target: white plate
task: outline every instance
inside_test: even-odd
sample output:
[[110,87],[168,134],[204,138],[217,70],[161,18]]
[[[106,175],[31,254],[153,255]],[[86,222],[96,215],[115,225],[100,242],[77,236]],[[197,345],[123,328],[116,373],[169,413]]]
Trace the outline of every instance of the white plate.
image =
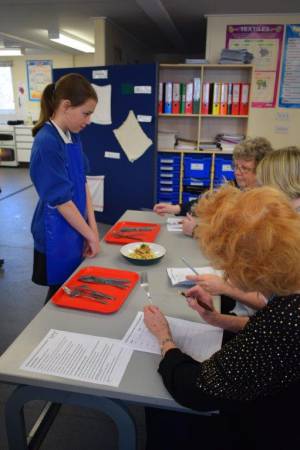
[[[166,253],[166,249],[162,246],[158,244],[154,243],[144,242],[137,242],[133,243],[130,243],[125,245],[121,247],[120,251],[123,256],[127,259],[134,264],[141,265],[148,265],[153,264],[159,261]],[[150,259],[140,259],[134,258],[130,256],[134,251],[135,249],[140,247],[143,244],[147,244],[155,255],[155,257]]]

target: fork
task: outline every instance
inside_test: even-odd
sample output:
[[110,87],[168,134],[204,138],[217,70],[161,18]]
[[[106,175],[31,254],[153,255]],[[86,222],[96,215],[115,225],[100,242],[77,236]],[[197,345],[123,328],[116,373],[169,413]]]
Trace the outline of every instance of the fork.
[[148,301],[152,304],[153,304],[152,299],[152,297],[150,293],[149,286],[148,276],[147,272],[143,272],[141,273],[140,286],[145,290],[147,297]]

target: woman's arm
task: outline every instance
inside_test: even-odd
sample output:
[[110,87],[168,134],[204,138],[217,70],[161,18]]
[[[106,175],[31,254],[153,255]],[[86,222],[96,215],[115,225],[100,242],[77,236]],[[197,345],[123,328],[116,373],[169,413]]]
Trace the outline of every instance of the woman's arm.
[[209,274],[204,275],[192,275],[187,277],[187,279],[197,282],[202,288],[212,295],[226,295],[254,309],[261,309],[266,306],[267,301],[265,297],[261,294],[257,292],[245,292],[239,289],[233,285],[230,281],[226,282],[220,276]]

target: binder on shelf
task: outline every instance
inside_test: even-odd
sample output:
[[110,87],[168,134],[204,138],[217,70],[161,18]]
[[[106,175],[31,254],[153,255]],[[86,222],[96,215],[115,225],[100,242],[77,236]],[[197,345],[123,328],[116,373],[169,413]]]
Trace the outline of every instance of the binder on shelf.
[[232,83],[228,83],[228,87],[227,104],[227,115],[231,115],[232,113],[232,89],[233,85]]
[[158,112],[159,114],[163,113],[163,82],[159,82],[159,86],[158,101]]
[[192,114],[193,112],[193,82],[190,82],[186,83],[186,96],[185,113],[188,114]]
[[172,102],[172,113],[175,114],[179,114],[180,108],[180,83],[176,83],[178,82],[174,83],[173,83]]
[[221,92],[220,111],[220,115],[227,115],[228,99],[228,83],[221,83]]
[[166,82],[165,85],[165,98],[164,109],[164,113],[169,114],[173,113],[172,112],[172,82]]
[[214,83],[213,93],[213,97],[212,114],[215,115],[219,115],[220,113],[221,88],[221,83],[217,82]]
[[201,82],[200,78],[194,78],[193,81],[193,106],[192,110],[193,114],[199,114],[200,110],[200,96]]
[[184,114],[185,112],[186,94],[186,87],[185,83],[180,83],[180,114]]
[[241,84],[239,83],[233,83],[232,92],[232,115],[239,115],[240,97],[240,90]]
[[203,84],[202,93],[201,112],[201,114],[209,114],[210,93],[210,83],[208,82],[204,82]]
[[249,102],[250,84],[248,83],[241,83],[241,88],[239,114],[242,115],[248,115],[249,109]]

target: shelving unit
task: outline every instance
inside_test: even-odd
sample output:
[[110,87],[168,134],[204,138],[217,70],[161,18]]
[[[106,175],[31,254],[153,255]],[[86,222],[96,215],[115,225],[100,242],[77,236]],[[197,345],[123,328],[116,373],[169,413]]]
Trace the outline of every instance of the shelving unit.
[[[201,114],[202,88],[204,82],[217,83],[250,83],[249,104],[251,104],[251,90],[253,69],[252,65],[215,65],[161,64],[159,68],[159,82],[165,83],[169,81],[173,82],[186,83],[191,81],[195,78],[200,78],[201,82],[200,99],[200,108],[198,114],[158,114],[158,131],[173,131],[180,138],[189,139],[196,142],[195,150],[188,149],[164,148],[158,148],[159,155],[169,155],[174,154],[179,156],[180,166],[178,189],[175,194],[172,190],[169,196],[170,203],[182,202],[186,197],[184,193],[187,186],[183,183],[188,179],[185,175],[186,158],[192,157],[195,162],[195,166],[200,165],[207,155],[210,159],[210,173],[209,178],[204,180],[206,188],[212,188],[220,183],[220,177],[227,175],[228,180],[233,177],[233,172],[229,168],[232,149],[220,150],[216,147],[210,150],[201,148],[206,144],[213,144],[217,134],[221,133],[243,135],[247,136],[249,115],[251,111],[250,105],[248,115],[223,115]],[[161,191],[161,171],[159,166],[158,171],[158,178],[157,201],[168,201],[167,191]],[[220,159],[224,161],[224,170],[220,170]],[[194,177],[201,182],[202,177]],[[195,170],[196,175],[202,172]],[[160,156],[158,160],[160,165]]]

